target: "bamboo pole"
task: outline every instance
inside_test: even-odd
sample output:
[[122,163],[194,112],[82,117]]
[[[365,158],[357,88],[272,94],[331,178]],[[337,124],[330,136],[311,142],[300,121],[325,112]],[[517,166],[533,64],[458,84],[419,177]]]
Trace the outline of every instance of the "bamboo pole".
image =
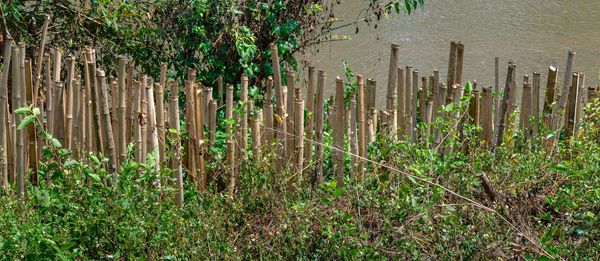
[[[81,77],[79,73],[77,73],[74,64],[74,77],[72,82],[73,86],[72,97],[72,112],[73,116],[72,125],[72,136],[73,136],[72,140],[73,152],[79,152],[81,147],[79,137],[79,131],[81,124],[79,117],[79,110],[81,101],[79,85],[81,81]],[[75,155],[78,157],[80,155]]]
[[73,56],[68,56],[67,61],[68,67],[67,72],[68,70],[68,82],[67,86],[68,90],[67,89],[68,94],[65,102],[66,108],[66,119],[64,131],[64,136],[66,147],[67,149],[72,150],[73,146],[73,117],[74,105],[73,107],[74,99],[74,93],[75,91],[73,86],[73,82],[75,74],[75,60]]
[[[452,87],[454,83],[456,83],[455,79],[456,75],[456,71],[457,47],[457,43],[453,41],[451,41],[450,45],[449,58],[447,75],[447,79],[446,83],[449,88],[447,90],[448,92],[446,97],[452,97]],[[447,101],[446,104],[450,104]]]
[[577,105],[575,110],[574,133],[575,137],[577,137],[579,133],[579,126],[583,118],[584,110],[584,109],[587,104],[587,94],[585,84],[585,77],[584,73],[579,73],[579,76],[577,90],[578,95],[577,100]]
[[170,116],[169,118],[170,122],[169,124],[171,128],[175,130],[176,133],[170,133],[172,139],[175,152],[175,156],[170,159],[170,167],[173,171],[171,175],[172,178],[175,179],[175,203],[178,207],[182,207],[184,199],[183,180],[183,176],[181,162],[181,146],[178,134],[180,131],[179,106],[178,101],[178,92],[179,92],[177,84],[173,82],[171,85],[170,100],[169,104],[170,108],[169,110]]
[[[13,105],[14,123],[20,123],[22,119],[22,115],[15,113],[15,110],[23,106],[24,104],[22,97],[21,88],[22,83],[21,80],[21,57],[21,50],[18,48],[13,48],[12,74],[13,78],[12,81]],[[24,167],[24,144],[23,129],[17,127],[15,136],[16,152],[15,173],[17,188],[17,198],[24,198],[24,178],[25,172]]]
[[[362,159],[366,157],[366,147],[365,132],[366,128],[365,119],[365,105],[363,77],[362,75],[357,75],[357,92],[358,90],[357,103],[358,109],[357,109],[358,133],[358,153],[359,157],[358,166],[358,175],[361,185],[364,181],[364,160]],[[398,69],[399,76],[401,76],[401,70],[399,66]],[[398,81],[402,81],[402,77],[398,77]],[[398,108],[403,107],[399,102]]]
[[142,83],[139,81],[135,81],[134,86],[134,95],[132,111],[136,116],[131,118],[135,120],[133,124],[133,134],[135,141],[135,146],[136,154],[135,161],[142,163],[142,129],[141,131],[142,126],[139,117],[141,113],[141,101]]
[[[128,140],[127,137],[127,129],[131,129],[131,125],[127,124],[126,118],[127,102],[132,102],[126,94],[131,94],[130,90],[126,90],[126,58],[120,55],[118,58],[118,98],[118,132],[117,134],[119,142],[118,152],[119,156],[119,162],[124,162],[126,158]],[[160,110],[159,111],[159,127],[161,131],[164,129],[164,116],[162,113],[163,101],[163,95],[164,85],[159,85],[158,92],[159,92],[158,101]],[[158,149],[161,153],[161,159],[164,159],[165,149],[163,143],[161,143],[162,149]],[[163,123],[162,128],[160,124]]]
[[[127,64],[127,79],[126,86],[127,90],[126,99],[128,101],[133,101],[132,105],[136,105],[136,98],[140,99],[137,95],[137,88],[134,89],[133,71],[134,69],[133,61],[129,61]],[[135,125],[136,125],[136,119],[135,110],[138,109],[134,106],[126,106],[125,114],[127,119],[127,122],[125,126],[126,136],[126,141],[131,141],[132,137],[133,137],[132,133]]]
[[521,105],[520,120],[522,126],[521,128],[525,135],[523,139],[527,140],[531,138],[533,133],[531,122],[531,118],[533,110],[533,108],[535,105],[532,100],[534,95],[532,85],[527,82],[523,84],[523,92]]
[[[33,185],[39,185],[38,174],[38,162],[37,133],[35,124],[30,124],[26,129],[27,134],[26,143],[28,147],[26,150],[27,156],[27,162],[26,171],[30,171],[28,170],[31,169],[31,173],[30,180]],[[24,70],[22,71],[25,85],[23,86],[26,94],[26,105],[31,106],[36,106],[33,99],[34,95],[33,83],[32,74],[32,67],[31,60],[27,59],[24,64]],[[25,46],[23,46],[23,56],[25,53]]]
[[203,106],[204,116],[205,122],[210,118],[209,113],[210,100],[214,99],[213,98],[213,88],[207,87],[205,87],[203,91]]
[[483,87],[481,101],[481,126],[482,128],[481,137],[484,147],[489,148],[492,141],[493,133],[493,125],[492,120],[493,110],[492,112],[493,106],[493,99],[492,86],[488,87]]
[[88,97],[87,99],[85,85],[81,83],[81,79],[78,77],[77,84],[79,91],[79,97],[80,101],[78,103],[79,108],[78,109],[78,113],[77,120],[79,124],[78,132],[76,134],[78,138],[78,143],[80,153],[80,157],[83,157],[83,153],[89,150],[88,138],[86,134],[87,134],[87,127],[86,125],[87,121],[86,108]]
[[140,112],[138,118],[140,126],[141,146],[141,163],[147,163],[147,156],[149,152],[148,137],[148,103],[146,95],[147,82],[147,78],[143,77],[145,78],[142,83],[142,86],[140,92]]
[[[432,122],[435,122],[436,118],[439,117],[439,113],[441,105],[445,102],[445,95],[442,95],[440,88],[440,81],[439,70],[435,69],[434,68],[433,73],[434,81],[432,85],[433,90],[432,93],[432,98],[433,102],[432,107],[433,107],[432,112],[433,113],[432,117]],[[444,97],[443,99],[440,97]]]
[[219,108],[223,106],[223,76],[221,75],[219,75],[217,79],[217,86],[218,106]]
[[262,158],[261,152],[262,152],[261,138],[260,123],[260,114],[263,112],[257,112],[250,118],[251,138],[252,142],[253,158],[255,162],[259,162]]
[[426,107],[426,102],[428,93],[427,86],[427,78],[425,77],[421,77],[421,83],[422,81],[421,87],[419,93],[419,105],[418,103],[419,111],[419,116],[422,122],[427,123],[427,120],[425,119]]
[[2,179],[1,185],[4,190],[9,189],[8,170],[8,142],[9,130],[6,126],[6,122],[8,122],[8,117],[9,113],[7,112],[8,104],[8,81],[11,59],[12,48],[13,43],[12,38],[8,37],[5,41],[3,66],[2,68],[0,86],[0,146],[1,152],[0,156],[1,164],[0,170]]
[[115,147],[113,137],[113,133],[110,118],[108,103],[108,98],[106,86],[105,72],[101,69],[97,69],[97,79],[99,86],[100,101],[102,109],[102,120],[103,122],[102,127],[105,129],[102,131],[103,135],[103,140],[106,141],[104,150],[107,152],[108,163],[109,167],[109,173],[113,173],[113,178],[116,178],[116,158]]
[[[304,142],[303,138],[304,130],[304,102],[300,94],[295,98],[294,119],[294,124],[296,132],[295,139],[295,152],[296,150],[295,157],[296,155],[295,162],[297,174],[296,175],[296,180],[302,181],[303,179],[302,173],[304,160]],[[296,88],[297,93],[302,89]]]
[[[52,64],[51,55],[45,52],[44,57],[46,58],[45,73],[46,88],[45,92],[46,98],[46,123],[47,121],[46,127],[48,132],[53,133],[53,123],[52,119],[53,113],[53,103],[54,103],[52,99],[53,95],[53,83],[51,69]],[[87,63],[86,66],[87,69]]]
[[[286,71],[287,83],[287,91],[286,108],[287,114],[286,116],[288,125],[287,126],[287,131],[292,134],[295,133],[294,125],[294,103],[295,95],[294,95],[296,76],[295,72],[291,71]],[[293,151],[293,138],[288,137],[287,147],[288,155],[292,155]]]
[[196,117],[194,116],[195,100],[194,86],[195,72],[189,68],[188,73],[188,79],[185,83],[185,88],[186,108],[185,115],[186,125],[188,133],[188,138],[185,142],[184,148],[185,150],[185,156],[184,165],[186,165],[190,175],[195,182],[197,182],[197,172],[196,157],[195,145],[197,141],[196,137],[195,122]]
[[[404,83],[404,71],[399,65],[397,68],[397,77],[396,75],[397,83],[397,100],[396,115],[397,119],[396,121],[397,139],[402,139],[406,133],[405,112],[405,104],[404,106],[405,101],[406,89]],[[360,155],[363,156],[365,155]]]
[[265,98],[263,105],[264,117],[264,126],[265,126],[262,144],[266,146],[269,150],[274,139],[274,134],[273,130],[274,126],[273,119],[273,104],[271,99],[272,95],[273,78],[269,75],[267,82],[267,86]]
[[35,63],[36,69],[35,74],[34,91],[33,100],[36,102],[39,94],[39,89],[41,85],[41,77],[43,58],[44,58],[45,46],[47,38],[47,34],[48,28],[50,21],[50,15],[46,13],[45,17],[44,24],[42,28],[42,36],[40,42],[40,47],[38,55],[36,65]]
[[573,136],[575,125],[575,121],[578,99],[579,73],[575,72],[572,74],[572,78],[570,86],[570,91],[567,93],[562,93],[568,96],[568,105],[567,109],[564,114],[566,116],[564,125],[565,127],[565,140]]
[[[86,49],[83,53],[84,63],[84,69],[85,93],[85,113],[86,137],[89,143],[88,150],[90,152],[95,152],[97,147],[97,140],[96,133],[94,127],[94,116],[92,104],[93,94],[93,81],[91,70],[90,50]],[[88,184],[91,185],[91,179],[88,179]],[[50,110],[49,110],[47,115],[51,115]],[[48,103],[48,107],[51,107],[51,103]],[[51,121],[49,119],[49,124]]]
[[460,42],[458,42],[456,46],[457,50],[456,51],[456,66],[455,79],[455,83],[463,85],[462,84],[462,77],[463,65],[464,49],[464,45]]
[[[434,133],[435,133],[434,138],[433,146],[434,150],[439,147],[442,141],[442,133],[440,129],[443,126],[438,126],[436,127]],[[446,90],[447,88],[445,84],[439,84],[439,88],[438,93],[439,94],[438,99],[440,103],[440,106],[444,104],[446,99],[447,92]],[[436,118],[437,117],[442,117],[446,115],[446,113],[440,110],[437,114]]]
[[65,117],[64,110],[63,93],[64,93],[63,89],[64,87],[62,82],[57,81],[54,85],[54,93],[53,102],[55,102],[53,110],[54,114],[52,118],[54,122],[54,133],[52,133],[60,142],[61,144],[65,144],[63,135],[64,133],[64,121]]
[[418,70],[413,70],[412,73],[412,77],[413,77],[412,81],[413,85],[412,89],[411,106],[411,118],[410,135],[412,142],[416,142],[417,135],[416,133],[417,119],[418,101],[418,97],[419,87],[418,85],[419,81]]
[[[452,87],[454,94],[454,98],[456,101],[455,105],[456,104],[459,109],[461,107],[459,101],[461,100],[465,90],[463,86],[458,84],[456,84]],[[461,121],[461,111],[460,109],[453,112],[452,111],[450,125],[453,126]],[[450,143],[450,145],[445,148],[445,152],[444,154],[445,156],[449,155],[454,151],[454,147],[452,143]],[[454,131],[454,128],[449,131],[451,132]],[[459,127],[456,128],[459,129]]]
[[555,90],[557,79],[558,66],[549,66],[547,83],[545,93],[544,105],[543,114],[543,121],[545,128],[553,130],[552,122],[552,118],[554,114],[553,112],[557,106],[553,106],[555,99]]
[[396,91],[396,87],[397,82],[396,77],[397,77],[398,55],[399,45],[395,43],[391,43],[391,52],[389,69],[388,78],[388,84],[386,104],[386,110],[394,110],[394,95]]
[[[314,138],[313,133],[314,123],[315,115],[314,117],[315,90],[315,86],[316,80],[315,76],[316,68],[313,66],[309,66],[308,71],[307,93],[306,108],[306,119],[305,136],[306,140],[304,144],[304,164],[308,168],[312,162],[313,146],[313,140]],[[311,171],[307,168],[306,173],[308,173]]]
[[[334,134],[334,139],[335,147],[340,151],[336,151],[336,188],[343,188],[344,166],[344,153],[342,152],[344,149],[344,92],[345,90],[343,82],[338,75],[336,78],[336,94],[335,103],[336,119],[333,130]],[[373,85],[374,87],[374,80]]]
[[376,128],[375,122],[376,122],[375,116],[372,112],[376,105],[376,81],[372,79],[367,79],[366,87],[365,92],[365,103],[366,103],[365,107],[367,111],[367,142],[374,142],[376,134],[375,130]]
[[118,105],[118,84],[117,80],[114,76],[110,76],[109,80],[110,94],[110,112],[111,125],[113,129],[113,136],[115,147],[117,151],[117,166],[119,165],[118,163],[120,143],[119,137],[118,122],[117,109]]
[[[304,115],[303,113],[301,114],[296,113],[296,109],[299,108],[296,100],[302,100],[301,88],[294,88],[294,103],[292,103],[294,115],[291,115],[292,122],[294,127],[291,132],[293,134],[290,138],[292,142],[292,147],[290,155],[292,155],[292,159],[295,171],[299,171],[302,169],[298,167],[297,160],[299,156],[298,154],[303,154],[304,152],[303,145],[299,147],[298,142],[303,142],[304,128],[302,125],[302,132],[300,132],[300,126],[295,124],[301,121],[295,117],[301,115],[304,117]],[[301,122],[304,125],[304,118],[303,118]],[[296,139],[300,136],[300,140]],[[304,106],[304,102],[302,105]]]
[[434,75],[430,75],[429,78],[429,97],[428,101],[431,101],[431,113],[429,114],[429,118],[426,118],[428,123],[431,123],[434,119],[433,117],[435,112],[434,105],[438,97],[437,90],[438,92]]
[[213,99],[210,100],[209,113],[210,117],[209,118],[209,131],[210,135],[209,138],[210,142],[210,146],[214,146],[216,143],[215,144],[216,138],[217,117],[217,101]]
[[[159,143],[158,138],[157,125],[156,114],[156,110],[153,84],[150,82],[146,87],[145,92],[146,90],[147,105],[148,109],[147,110],[147,116],[148,134],[147,132],[149,143],[148,152],[153,153],[155,149],[158,150]],[[158,169],[160,161],[164,159],[158,156],[156,163]],[[160,155],[159,151],[156,152]]]
[[411,138],[412,122],[412,109],[411,102],[412,104],[413,84],[413,68],[407,65],[405,69],[406,77],[404,92],[404,124],[405,122],[404,129],[404,134]]
[[511,93],[511,89],[513,73],[515,66],[512,62],[509,62],[506,81],[504,90],[504,94],[501,105],[499,113],[500,117],[496,119],[494,135],[491,149],[493,150],[502,144],[505,126],[505,121],[507,108]]
[[[318,76],[315,105],[315,137],[316,135],[315,151],[316,173],[316,177],[315,184],[321,184],[323,181],[323,158],[324,146],[323,148],[324,136],[323,130],[324,116],[323,112],[324,106],[324,89],[326,81],[326,72],[318,70]],[[362,84],[361,77],[359,79],[359,89],[361,89]],[[365,101],[362,98],[361,101]]]
[[[230,195],[233,195],[235,184],[235,167],[234,163],[235,159],[235,144],[233,138],[233,125],[231,121],[227,121],[226,125],[227,130],[230,132],[227,138],[226,145],[227,143],[226,159],[226,163],[229,170],[228,183],[228,190]],[[228,84],[227,88],[226,99],[227,99],[226,106],[226,119],[233,120],[233,86]]]
[[[469,115],[470,121],[473,126],[479,126],[480,124],[480,108],[481,98],[479,89],[478,89],[474,87],[470,101],[469,106]],[[476,86],[476,81],[474,83]]]
[[[494,65],[495,63],[495,78],[494,85],[493,102],[494,110],[496,117],[492,120],[496,120],[499,116],[498,111],[499,113],[500,108],[499,83],[499,56],[498,58],[496,55]],[[492,128],[494,127],[492,124]]]
[[[18,62],[19,70],[19,85],[21,98],[21,102],[18,107],[24,107],[28,105],[27,98],[31,98],[31,92],[27,91],[31,83],[31,78],[25,76],[28,72],[30,77],[32,71],[26,72],[26,60],[28,64],[29,62],[25,59],[26,53],[25,42],[19,42],[18,49],[19,47],[19,64]],[[28,136],[30,127],[29,125],[24,131],[23,141],[24,145],[23,152],[23,157],[25,166],[23,166],[25,174],[29,168],[28,140]],[[19,120],[16,124],[20,124]]]
[[240,121],[241,133],[241,152],[242,160],[248,160],[248,151],[247,153],[248,145],[248,112],[249,114],[248,105],[248,77],[244,73],[241,77],[240,103],[241,107],[241,117]]
[[197,168],[198,166],[199,171],[198,176],[198,186],[201,191],[205,191],[206,189],[207,180],[205,160],[205,148],[204,125],[204,114],[205,116],[204,109],[203,100],[205,99],[202,86],[199,82],[197,85],[196,83],[195,98],[195,124],[196,137],[197,141],[195,144],[198,163]]
[[[349,92],[349,115],[348,113],[349,119],[348,129],[350,130],[349,141],[350,139],[350,147],[352,154],[357,155],[361,155],[358,148],[357,125],[357,118],[356,120],[357,111],[356,96],[354,92]],[[352,157],[353,169],[355,169],[358,165],[358,157]]]
[[542,93],[540,88],[541,82],[540,84],[541,75],[537,72],[533,72],[532,85],[532,114],[534,117],[535,124],[531,126],[532,128],[532,134],[534,137],[538,135],[537,134],[539,130],[539,126],[538,122],[540,118],[540,113],[543,109],[541,105],[540,100],[542,99],[541,95]]
[[[570,90],[571,86],[572,69],[572,65],[574,60],[575,52],[569,50],[566,65],[565,75],[564,77],[562,89],[560,91],[559,95],[560,97],[558,105],[558,110],[566,112],[568,100],[568,96],[570,96],[566,93]],[[557,113],[557,118],[554,122],[554,130],[562,128],[564,123],[564,119],[566,114],[560,115],[562,114]]]
[[433,110],[433,100],[429,99],[426,101],[425,112],[425,122],[426,132],[425,130],[426,139],[428,140],[431,133],[431,121]]
[[97,79],[96,65],[95,54],[95,50],[91,48],[90,58],[91,64],[89,67],[91,75],[92,97],[91,96],[93,115],[93,130],[96,141],[97,152],[100,152],[104,155],[106,155],[107,151],[104,151],[105,146],[104,145],[106,141],[103,138],[101,131],[103,128],[101,121],[101,111],[99,99],[99,89]]

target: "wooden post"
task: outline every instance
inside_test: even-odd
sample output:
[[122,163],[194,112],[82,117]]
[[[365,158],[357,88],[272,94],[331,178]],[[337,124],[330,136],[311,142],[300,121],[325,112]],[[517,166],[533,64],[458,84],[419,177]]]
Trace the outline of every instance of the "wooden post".
[[[324,132],[323,134],[324,126],[324,116],[323,112],[324,106],[324,88],[326,80],[326,73],[323,71],[319,71],[318,76],[315,105],[315,133],[316,137],[315,150],[315,158],[317,169],[315,184],[321,184],[323,181],[323,155],[324,149],[323,145],[324,139]],[[359,82],[359,89],[361,85]]]
[[565,128],[565,139],[567,139],[573,135],[575,125],[575,121],[578,99],[577,101],[578,95],[579,77],[579,73],[575,72],[576,73],[572,73],[572,80],[570,85],[570,91],[567,93],[563,93],[564,96],[568,96],[568,105],[567,109],[564,114],[565,122],[564,124]]
[[511,93],[510,91],[513,79],[512,79],[515,66],[512,62],[509,62],[505,87],[504,90],[504,95],[502,101],[499,113],[500,117],[496,121],[496,126],[494,134],[492,146],[492,150],[501,145],[502,143],[504,133],[506,113]]
[[219,75],[217,79],[217,83],[218,101],[218,107],[222,107],[223,105],[223,76],[221,75]]
[[336,167],[336,188],[343,188],[344,166],[344,153],[342,152],[344,149],[344,94],[345,89],[343,82],[338,75],[336,78],[336,97],[335,102],[336,110],[336,119],[333,130],[334,134],[334,144],[337,149],[342,151],[335,151]]
[[389,69],[388,78],[388,84],[386,104],[386,110],[394,110],[394,95],[396,91],[396,86],[397,82],[396,77],[398,73],[397,70],[399,45],[395,43],[391,43],[391,52]]
[[[1,74],[0,89],[0,148],[1,146],[0,162],[1,184],[3,189],[6,190],[9,188],[8,171],[8,137],[9,131],[6,127],[6,122],[8,122],[8,117],[9,113],[7,112],[8,104],[8,81],[12,49],[13,42],[11,38],[7,38],[5,41],[4,54],[3,58],[4,58],[2,70]],[[37,65],[41,67],[41,64]]]
[[567,60],[565,74],[562,88],[559,94],[560,98],[558,105],[558,110],[565,112],[565,114],[561,115],[557,113],[557,118],[554,122],[554,129],[556,130],[562,128],[566,117],[566,112],[568,100],[568,92],[571,88],[572,66],[574,60],[575,52],[573,51],[569,51]]
[[[313,66],[309,66],[308,71],[307,93],[306,110],[306,123],[305,132],[304,153],[304,165],[308,168],[312,161],[313,147],[313,142],[314,138],[313,134],[314,122],[315,117],[314,114],[315,86],[316,80],[315,76],[316,68]],[[310,169],[307,169],[305,173],[310,173]]]
[[[397,82],[397,102],[396,115],[397,119],[396,121],[397,125],[396,127],[397,135],[397,139],[402,139],[406,133],[405,112],[405,104],[404,106],[405,101],[406,89],[404,83],[404,72],[401,67],[397,67],[397,78],[396,76]],[[360,102],[359,105],[360,107]],[[360,155],[363,156],[365,155]]]
[[493,106],[493,99],[492,86],[488,87],[483,87],[481,101],[481,127],[482,125],[481,139],[484,145],[484,147],[489,148],[492,141],[493,135],[493,125],[492,120],[493,110],[492,112]]
[[274,135],[273,108],[273,104],[271,99],[272,95],[273,78],[269,75],[267,82],[267,88],[265,98],[263,105],[264,119],[264,127],[265,125],[264,132],[262,144],[265,145],[269,150],[274,139]]
[[240,144],[241,146],[242,160],[248,160],[248,155],[247,151],[248,147],[248,112],[249,114],[248,105],[248,78],[245,74],[241,76],[241,90],[240,101],[241,109],[240,113],[241,119],[240,118],[241,134],[241,140]]
[[370,142],[374,140],[377,132],[373,131],[376,129],[375,121],[376,123],[376,115],[370,112],[376,108],[376,81],[372,79],[367,79],[366,87],[366,91],[365,98],[367,112],[368,130],[368,136],[367,140]]
[[210,146],[214,146],[215,145],[216,137],[217,115],[217,101],[213,99],[211,99],[209,109],[209,130],[210,134],[209,138],[210,142]]
[[558,66],[549,66],[547,83],[545,93],[544,105],[543,110],[543,121],[545,128],[553,130],[552,122],[552,118],[554,115],[554,111],[556,107],[551,105],[554,103],[555,95],[555,90],[557,79]]
[[105,129],[101,132],[103,133],[103,138],[106,142],[105,146],[105,150],[108,154],[105,156],[108,158],[109,172],[113,174],[116,179],[116,158],[115,147],[113,138],[113,134],[111,124],[108,103],[108,99],[106,87],[105,72],[101,69],[97,69],[97,79],[99,86],[100,101],[102,109],[102,120],[103,122],[102,127]]
[[178,136],[180,129],[179,109],[178,98],[178,94],[179,92],[177,84],[173,82],[170,87],[171,87],[169,108],[170,118],[169,116],[170,124],[169,122],[170,127],[176,131],[176,133],[170,133],[172,139],[175,153],[174,157],[170,159],[170,167],[173,171],[171,177],[175,179],[175,203],[178,207],[182,207],[184,198],[183,183],[183,178],[182,167],[180,163],[181,157],[181,145]]
[[[361,184],[364,182],[364,159],[366,156],[366,146],[365,133],[366,129],[365,116],[365,105],[363,77],[362,75],[357,75],[357,86],[358,96],[357,103],[358,107],[357,111],[358,131],[358,153],[359,157],[358,166],[358,172],[359,180]],[[401,69],[399,68],[399,74],[401,74]],[[398,106],[403,108],[400,103]],[[400,81],[400,78],[397,79]]]

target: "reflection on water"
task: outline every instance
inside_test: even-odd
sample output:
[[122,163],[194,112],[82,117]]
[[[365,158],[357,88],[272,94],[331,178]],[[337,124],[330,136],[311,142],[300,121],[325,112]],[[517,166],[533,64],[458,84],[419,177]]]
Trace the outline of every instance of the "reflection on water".
[[[574,71],[586,73],[586,85],[598,85],[600,69],[600,0],[574,0],[570,1],[558,0],[445,0],[433,1],[425,0],[425,9],[419,9],[411,15],[393,15],[387,20],[382,19],[378,24],[377,29],[369,28],[363,23],[359,24],[360,34],[355,34],[356,27],[351,26],[335,31],[334,34],[351,36],[352,40],[327,43],[322,45],[319,53],[306,59],[317,59],[317,66],[328,73],[327,97],[333,93],[335,75],[345,76],[341,59],[347,60],[351,69],[355,72],[377,80],[377,106],[381,108],[385,105],[390,48],[392,41],[400,45],[399,65],[404,66],[409,65],[418,69],[421,76],[430,73],[432,69],[440,69],[441,79],[445,80],[448,61],[448,53],[451,40],[461,41],[465,46],[463,81],[476,79],[480,84],[493,85],[494,79],[494,56],[500,56],[500,85],[503,86],[508,59],[517,63],[517,74],[521,80],[524,74],[530,75],[535,71],[541,72],[544,84],[549,64],[555,64],[560,67],[559,72],[564,69],[568,50],[576,51]],[[346,0],[338,7],[336,13],[342,24],[354,20],[360,10],[358,6],[366,6],[365,0]],[[559,81],[564,78],[559,74]]]

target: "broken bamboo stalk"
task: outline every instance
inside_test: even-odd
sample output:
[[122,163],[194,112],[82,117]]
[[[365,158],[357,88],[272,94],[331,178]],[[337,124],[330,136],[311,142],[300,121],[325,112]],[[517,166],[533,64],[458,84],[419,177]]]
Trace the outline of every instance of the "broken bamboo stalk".
[[488,87],[483,87],[481,101],[481,124],[482,130],[481,135],[481,139],[484,145],[484,147],[489,148],[492,141],[493,133],[493,119],[492,117],[493,113],[492,108],[493,110],[493,97],[492,86]]
[[396,91],[396,87],[397,82],[396,77],[397,77],[398,55],[399,45],[395,43],[391,43],[391,51],[389,68],[388,79],[388,86],[386,100],[386,110],[394,110],[394,95]]
[[114,141],[113,137],[113,133],[111,125],[108,103],[108,98],[106,86],[105,72],[101,69],[97,69],[97,81],[99,84],[99,89],[100,101],[102,109],[102,120],[103,122],[102,127],[104,128],[102,132],[103,138],[106,142],[104,151],[108,152],[106,156],[108,159],[109,173],[113,173],[113,178],[116,178],[116,157]]
[[[558,105],[558,111],[566,112],[568,100],[568,93],[571,88],[572,66],[576,52],[572,51],[568,51],[568,55],[567,59],[564,79],[562,89],[560,90],[559,97],[560,97]],[[566,117],[566,113],[564,114],[557,113],[556,118],[554,122],[554,130],[561,129],[564,125],[564,118]]]
[[505,126],[506,113],[511,93],[511,89],[513,73],[515,66],[512,62],[509,62],[506,81],[502,102],[499,113],[500,117],[496,119],[494,135],[492,144],[491,149],[494,150],[502,144]]
[[554,115],[554,111],[556,107],[554,104],[555,100],[555,90],[556,86],[557,78],[558,67],[556,66],[550,65],[548,71],[548,76],[546,88],[545,93],[544,105],[543,110],[543,119],[544,127],[550,130],[554,130],[552,124],[552,118]]

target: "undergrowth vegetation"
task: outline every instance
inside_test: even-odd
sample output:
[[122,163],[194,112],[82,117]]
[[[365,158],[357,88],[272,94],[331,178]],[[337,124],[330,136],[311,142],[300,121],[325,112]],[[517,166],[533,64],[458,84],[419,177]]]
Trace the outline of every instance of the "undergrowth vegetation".
[[[0,200],[0,259],[114,259],[388,259],[529,259],[534,260],[565,259],[593,259],[600,254],[599,240],[600,204],[600,146],[599,109],[589,110],[577,138],[542,147],[554,134],[542,131],[537,140],[524,142],[518,132],[494,153],[482,147],[474,136],[465,136],[463,144],[471,144],[470,149],[461,149],[446,157],[433,153],[427,142],[414,143],[381,137],[369,146],[367,176],[362,185],[348,173],[343,189],[336,189],[335,178],[329,173],[324,183],[315,185],[311,175],[305,175],[290,186],[290,178],[299,174],[275,170],[275,154],[264,154],[262,158],[243,162],[243,171],[234,196],[223,190],[219,158],[210,166],[215,174],[207,192],[198,192],[193,184],[186,184],[184,208],[176,209],[172,195],[174,189],[167,184],[157,186],[158,179],[170,177],[168,168],[155,169],[152,153],[145,164],[134,162],[132,146],[116,177],[108,176],[102,164],[108,160],[90,154],[82,160],[71,160],[70,153],[54,142],[44,148],[49,163],[41,166],[41,176],[51,175],[51,184],[42,177],[40,187],[29,186],[24,199],[4,194]],[[477,176],[484,172],[495,186],[497,196],[494,201],[489,200]],[[346,174],[354,167],[352,159],[347,155]],[[479,130],[465,125],[464,133]],[[598,100],[588,108],[599,108]],[[53,139],[49,134],[43,134],[48,141]]]

